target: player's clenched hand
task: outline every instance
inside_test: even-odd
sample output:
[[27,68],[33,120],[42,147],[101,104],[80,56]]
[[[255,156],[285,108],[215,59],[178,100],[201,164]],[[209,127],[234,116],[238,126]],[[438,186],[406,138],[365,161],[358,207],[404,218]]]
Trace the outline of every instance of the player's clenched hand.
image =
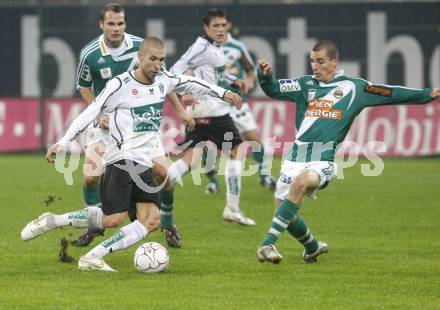
[[180,116],[181,119],[184,124],[185,124],[186,128],[189,132],[193,130],[195,126],[195,122],[193,118],[185,111],[183,110]]
[[250,89],[248,83],[245,82],[247,81],[240,79],[238,79],[233,82],[233,85],[240,89],[240,90],[242,94],[246,94],[248,93]]
[[109,127],[109,116],[105,114],[100,114],[98,117],[98,122],[101,127],[101,128],[106,129],[110,128]]
[[229,91],[227,91],[224,96],[224,100],[225,100],[235,105],[239,111],[241,109],[242,103],[241,97],[237,94],[233,92]]
[[272,65],[265,59],[259,59],[257,62],[259,68],[264,75],[272,75]]
[[53,155],[65,149],[65,147],[59,144],[53,144],[47,151],[46,156],[46,160],[50,163],[54,163],[54,159]]
[[431,93],[430,95],[432,98],[436,98],[440,96],[440,88],[434,88]]

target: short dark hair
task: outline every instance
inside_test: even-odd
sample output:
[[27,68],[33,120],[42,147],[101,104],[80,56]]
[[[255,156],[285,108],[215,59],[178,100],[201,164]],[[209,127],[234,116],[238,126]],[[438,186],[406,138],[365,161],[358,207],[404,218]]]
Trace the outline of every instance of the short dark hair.
[[124,15],[124,20],[125,18],[125,9],[118,3],[109,3],[105,5],[101,11],[100,16],[100,20],[103,21],[104,21],[106,12],[111,11],[115,13],[123,13]]
[[204,24],[208,26],[213,18],[217,17],[224,18],[225,18],[228,22],[229,18],[226,12],[222,10],[215,8],[213,8],[208,10],[203,20]]
[[339,59],[339,51],[337,45],[333,42],[329,40],[323,40],[321,41],[320,41],[313,46],[312,51],[317,52],[321,50],[325,49],[327,53],[327,56],[331,59]]

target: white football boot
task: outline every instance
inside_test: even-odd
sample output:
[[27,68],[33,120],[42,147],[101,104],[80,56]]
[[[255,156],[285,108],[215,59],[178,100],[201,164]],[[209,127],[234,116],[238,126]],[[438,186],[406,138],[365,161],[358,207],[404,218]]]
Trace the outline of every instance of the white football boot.
[[224,210],[223,213],[223,218],[225,221],[229,221],[238,223],[242,225],[249,226],[253,226],[255,225],[255,221],[245,216],[243,212],[239,209],[237,211],[233,210],[227,206]]
[[262,246],[257,249],[257,257],[258,261],[263,262],[270,262],[274,264],[278,264],[282,259],[281,255],[276,248],[275,245],[269,244],[271,245]]
[[46,232],[55,228],[56,228],[53,216],[53,214],[48,212],[44,213],[38,217],[39,218],[30,222],[25,226],[21,232],[21,236],[22,240],[29,240],[34,238]]
[[88,271],[93,270],[105,271],[112,272],[116,272],[116,270],[112,268],[101,259],[97,258],[88,258],[84,256],[83,256],[79,259],[78,264],[78,269]]
[[318,245],[318,247],[316,251],[312,253],[306,253],[305,249],[303,253],[303,258],[304,262],[308,264],[317,262],[317,257],[322,254],[327,253],[328,253],[328,246],[325,242],[319,241],[317,241]]

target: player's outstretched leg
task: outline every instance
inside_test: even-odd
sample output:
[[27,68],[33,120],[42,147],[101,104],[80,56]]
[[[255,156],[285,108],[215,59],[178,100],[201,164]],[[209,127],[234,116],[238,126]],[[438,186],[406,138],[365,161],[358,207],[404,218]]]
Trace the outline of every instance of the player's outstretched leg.
[[132,245],[145,238],[148,233],[147,228],[142,223],[137,220],[123,227],[110,237],[98,245],[79,259],[78,266],[78,270],[89,270],[116,271],[105,263],[102,259],[104,256],[115,251],[127,248]]
[[278,251],[274,246],[281,234],[286,230],[294,216],[296,215],[299,209],[298,205],[287,199],[285,199],[277,210],[273,218],[271,226],[268,232],[267,237],[262,243],[257,252],[257,259],[262,262],[266,261],[274,263],[278,263],[282,258]]
[[56,215],[51,213],[45,213],[35,220],[28,223],[23,229],[21,233],[21,238],[26,241],[34,238],[46,232],[58,227],[61,227],[70,225],[78,228],[93,227],[102,227],[102,216],[103,214],[101,209],[96,207],[91,207],[80,210],[60,215]]

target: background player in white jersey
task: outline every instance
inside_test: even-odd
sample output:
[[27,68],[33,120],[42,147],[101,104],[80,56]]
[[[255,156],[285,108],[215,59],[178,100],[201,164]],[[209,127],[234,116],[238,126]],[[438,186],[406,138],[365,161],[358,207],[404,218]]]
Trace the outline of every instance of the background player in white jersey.
[[[221,149],[226,137],[232,148],[228,155],[229,159],[226,164],[225,175],[227,191],[226,196],[226,206],[223,213],[223,218],[228,221],[233,221],[245,225],[255,225],[254,221],[244,215],[240,208],[239,203],[241,184],[242,162],[237,157],[237,149],[242,140],[229,114],[230,105],[221,100],[194,94],[194,98],[187,94],[187,98],[182,100],[191,101],[196,100],[196,104],[190,103],[189,111],[196,123],[195,129],[187,134],[183,144],[187,147],[183,157],[175,162],[168,171],[170,176],[173,180],[180,180],[190,169],[194,168],[200,164],[203,146],[210,142],[214,143],[218,149]],[[208,82],[236,90],[244,88],[244,82],[233,77],[229,79],[225,74],[225,61],[224,54],[220,46],[226,40],[227,30],[226,14],[222,11],[217,9],[211,9],[206,14],[203,23],[205,35],[198,38],[172,67],[170,71],[177,74],[182,74],[190,71],[196,76]],[[173,247],[181,247],[181,241],[174,223],[174,219],[172,202],[173,192],[169,191],[167,197],[162,195],[161,224],[165,232],[168,244]],[[170,229],[174,229],[175,235],[170,235]]]
[[[89,105],[103,89],[108,81],[115,76],[132,69],[138,62],[137,53],[141,45],[142,39],[136,36],[126,33],[126,18],[124,8],[116,3],[109,3],[103,7],[100,16],[100,27],[103,34],[88,43],[81,51],[78,68],[77,87],[82,97]],[[100,114],[95,122],[90,125],[86,133],[83,196],[85,206],[100,206],[101,202],[99,187],[100,177],[102,173],[102,157],[109,140],[108,127],[109,117],[105,114]],[[87,246],[95,236],[103,234],[103,229],[85,229],[73,244],[77,246]],[[181,107],[176,95],[174,93],[167,96],[184,122],[192,127],[192,120],[181,113]],[[154,167],[156,173],[164,177],[165,172],[159,164]]]
[[[245,88],[242,97],[243,103],[242,107],[239,111],[235,107],[231,107],[230,114],[243,140],[257,142],[262,148],[258,151],[256,150],[252,152],[253,158],[259,165],[259,170],[260,184],[274,191],[276,183],[274,178],[269,174],[267,160],[264,155],[264,147],[260,140],[258,130],[257,124],[250,108],[247,102],[248,97],[246,94],[255,87],[256,78],[255,65],[249,52],[244,44],[240,41],[232,36],[232,22],[229,15],[227,15],[227,28],[228,30],[226,42],[221,45],[225,55],[225,67],[226,73],[244,81]],[[216,170],[215,168],[207,172],[210,181],[205,190],[206,193],[212,193],[217,192],[218,183],[216,177]]]
[[276,80],[272,75],[272,65],[265,60],[260,60],[258,76],[260,86],[267,95],[277,99],[293,101],[296,103],[296,122],[297,132],[290,159],[283,162],[275,193],[276,203],[276,211],[266,238],[257,251],[257,258],[262,262],[279,263],[282,257],[275,246],[276,241],[285,230],[304,246],[303,259],[305,263],[315,263],[318,256],[328,251],[327,243],[316,240],[299,214],[299,210],[305,196],[315,197],[316,191],[325,187],[335,177],[337,168],[334,159],[337,147],[344,139],[355,117],[366,107],[395,104],[425,104],[440,96],[440,88],[413,89],[399,86],[381,85],[374,85],[362,79],[344,76],[337,68],[339,60],[339,50],[333,42],[326,40],[317,43],[312,49],[310,58],[313,75],[305,76],[295,79]]
[[115,271],[101,259],[106,255],[114,251],[124,249],[143,239],[146,235],[159,227],[160,219],[158,189],[152,175],[153,158],[157,156],[156,151],[161,144],[158,134],[166,95],[174,90],[197,93],[214,96],[241,106],[241,98],[236,94],[193,77],[172,75],[163,68],[166,53],[163,42],[157,37],[146,37],[139,53],[140,66],[135,70],[117,76],[109,81],[103,90],[87,108],[73,122],[61,140],[48,149],[46,157],[49,162],[54,162],[53,154],[66,149],[69,143],[101,113],[110,113],[109,126],[110,138],[104,155],[106,167],[101,186],[102,208],[90,207],[81,210],[60,215],[46,213],[26,225],[21,234],[22,240],[29,240],[57,227],[70,226],[79,227],[116,227],[122,224],[126,218],[130,217],[132,223],[124,226],[113,235],[80,258],[78,268],[82,270],[92,270]]

